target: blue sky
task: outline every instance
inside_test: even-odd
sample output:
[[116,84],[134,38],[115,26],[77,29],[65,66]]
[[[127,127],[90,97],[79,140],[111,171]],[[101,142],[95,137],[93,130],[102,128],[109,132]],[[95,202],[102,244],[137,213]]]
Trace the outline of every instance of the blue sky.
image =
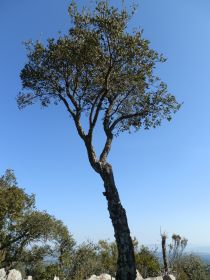
[[[115,140],[109,159],[113,166],[116,180],[123,204],[126,208],[132,236],[136,236],[141,244],[158,244],[160,240],[160,227],[170,235],[175,232],[188,238],[191,244],[210,246],[210,225],[209,221],[210,209],[210,75],[210,0],[141,0],[137,11],[131,23],[131,27],[137,26],[144,28],[144,37],[150,40],[153,48],[162,53],[168,58],[166,63],[157,67],[159,74],[179,101],[184,103],[181,109],[170,123],[164,121],[161,127],[147,131],[140,131],[135,134],[123,134]],[[39,209],[46,210],[64,222],[79,242],[89,239],[93,240],[113,238],[113,231],[107,210],[106,202],[102,194],[103,184],[98,175],[90,168],[83,144],[77,135],[72,123],[64,109],[59,106],[41,110],[37,104],[22,111],[18,110],[15,98],[21,88],[19,74],[26,61],[26,53],[22,42],[31,39],[45,40],[46,38],[56,36],[58,31],[66,32],[69,26],[69,20],[67,12],[68,1],[60,0],[22,0],[18,1],[0,0],[0,31],[1,36],[0,51],[0,156],[0,173],[3,174],[6,168],[14,169],[20,186],[24,187],[28,193],[35,193]],[[80,5],[91,3],[87,0],[79,1]],[[102,139],[100,135],[97,144],[99,148]]]

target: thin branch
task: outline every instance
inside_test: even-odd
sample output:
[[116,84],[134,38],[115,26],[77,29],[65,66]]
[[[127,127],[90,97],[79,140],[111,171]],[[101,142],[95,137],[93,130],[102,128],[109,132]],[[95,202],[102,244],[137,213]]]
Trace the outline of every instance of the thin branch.
[[68,112],[69,112],[73,119],[75,123],[79,136],[85,141],[86,137],[86,136],[82,128],[80,121],[80,112],[78,108],[78,110],[75,114],[74,111],[70,108],[69,104],[65,98],[60,94],[58,95],[59,97],[63,102]]
[[[99,93],[99,97],[101,93],[102,94],[98,104],[96,108],[95,114],[92,121],[91,122],[90,131],[88,132],[92,133],[93,129],[94,128],[98,118],[99,113],[101,109],[102,104],[104,100],[108,93],[108,81],[112,68],[111,61],[107,72],[105,78],[104,88],[102,88],[100,94]],[[93,107],[93,111],[91,108],[91,112],[93,115],[94,109],[94,108]],[[96,100],[96,103],[94,102],[95,103],[94,106],[95,107],[96,104],[98,100]],[[91,117],[92,120],[92,115]],[[104,90],[104,94],[103,92]]]
[[76,115],[75,113],[71,108],[69,105],[69,104],[66,99],[61,95],[63,94],[58,94],[58,95],[60,99],[64,104],[67,110],[74,119]]
[[92,120],[95,107],[104,90],[104,89],[103,87],[97,95],[92,105],[89,118],[89,124],[91,128],[93,125],[93,120]]
[[96,110],[92,123],[92,128],[94,128],[98,118],[99,113],[101,109],[102,104],[106,96],[107,96],[108,90],[106,89],[102,95],[96,108]]
[[[113,66],[112,62],[113,60],[112,56],[110,43],[109,38],[107,34],[108,33],[105,33],[108,47],[109,53],[109,65],[108,70],[105,76],[105,87],[103,88],[102,89],[100,93],[96,98],[91,109],[90,118],[89,117],[90,129],[90,133],[92,133],[94,127],[97,121],[98,116],[101,109],[101,106],[105,97],[107,96],[108,90],[108,82],[111,71]],[[96,109],[96,112],[92,121],[92,117],[94,112],[95,107],[101,94],[102,94],[102,95]],[[103,93],[104,90],[104,94],[101,93]]]
[[131,90],[127,92],[123,99],[119,102],[112,114],[109,116],[111,117],[117,112],[119,108],[122,104],[127,98],[131,92],[132,92],[133,88]]
[[[65,81],[66,85],[66,94],[72,103],[76,110],[77,111],[80,109],[76,101],[73,96],[73,95],[70,94],[69,87],[70,86],[68,81]],[[74,93],[76,90],[76,88],[74,88]]]
[[111,126],[110,125],[110,130],[113,131],[113,130],[120,121],[133,118],[136,117],[141,117],[145,116],[148,112],[148,110],[144,110],[144,111],[133,114],[124,115],[115,120]]

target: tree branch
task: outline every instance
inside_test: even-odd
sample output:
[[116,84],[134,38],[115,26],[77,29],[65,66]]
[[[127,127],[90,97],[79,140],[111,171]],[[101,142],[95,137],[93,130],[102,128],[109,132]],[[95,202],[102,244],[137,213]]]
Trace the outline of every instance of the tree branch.
[[133,88],[132,89],[128,91],[124,97],[123,99],[122,97],[122,99],[118,104],[115,109],[110,116],[111,118],[117,111],[118,113],[119,108],[122,104],[127,98],[131,92],[132,92]]
[[76,114],[73,112],[65,98],[61,95],[59,95],[60,99],[62,100],[68,111],[71,115],[72,116],[76,127],[79,135],[81,137],[85,144],[87,150],[88,156],[89,161],[94,170],[97,172],[99,171],[99,164],[97,159],[96,154],[92,145],[92,135],[86,135],[82,128],[82,126],[80,122],[80,112],[78,108],[78,110],[76,113]]
[[69,112],[73,119],[75,123],[79,136],[85,141],[86,137],[85,133],[82,128],[80,121],[80,112],[78,108],[76,113],[72,112],[74,111],[70,108],[69,104],[65,98],[60,94],[58,95],[60,99],[61,99],[65,106],[68,112]]
[[87,151],[89,161],[93,169],[98,173],[99,173],[100,169],[100,165],[98,160],[96,154],[92,145],[92,137],[89,135],[87,135],[85,141],[84,141]]
[[144,117],[148,112],[148,110],[144,110],[144,111],[132,114],[124,115],[115,120],[110,127],[110,130],[113,131],[113,130],[119,122],[126,119],[130,119],[136,117]]
[[[108,82],[109,78],[112,68],[112,56],[110,48],[110,45],[109,47],[109,56],[110,54],[109,60],[109,64],[107,72],[105,76],[104,84],[104,88],[102,88],[100,93],[96,98],[91,109],[89,121],[90,125],[90,129],[89,132],[91,135],[94,128],[98,118],[99,113],[101,109],[102,104],[104,100],[108,93]],[[101,94],[101,97],[97,106],[96,109],[95,115],[94,116],[92,121],[92,116],[94,112],[94,110],[100,96]],[[109,42],[109,40],[107,41]],[[109,45],[109,43],[107,44]],[[104,94],[103,92],[104,90]]]
[[113,98],[110,102],[109,106],[106,111],[103,123],[104,130],[107,137],[106,140],[104,147],[101,154],[99,158],[100,160],[100,162],[105,163],[108,155],[111,149],[112,139],[113,141],[113,135],[109,126],[110,122],[110,114],[114,104],[115,99]]
[[[72,103],[76,110],[77,111],[80,109],[76,101],[73,96],[73,95],[70,94],[69,87],[69,83],[66,79],[65,83],[66,89],[66,94]],[[75,86],[74,90],[74,94],[76,91],[76,87],[78,86]]]
[[[104,88],[102,88],[99,93],[96,97],[91,108],[89,119],[89,123],[90,129],[92,129],[93,131],[94,126],[93,122],[95,121],[92,120],[95,107],[100,97],[102,98],[101,96],[102,92],[103,94]],[[97,120],[96,118],[95,122]],[[95,117],[94,118],[95,120]]]
[[107,138],[102,152],[99,158],[100,162],[102,162],[104,164],[106,161],[108,155],[111,149],[112,139],[113,141],[113,136],[111,133],[108,137],[107,135]]
[[11,240],[9,237],[9,241],[8,241],[2,245],[1,244],[0,250],[4,250],[5,249],[9,246],[18,241],[22,239],[22,238],[27,236],[28,229],[26,230],[22,233],[22,234]]

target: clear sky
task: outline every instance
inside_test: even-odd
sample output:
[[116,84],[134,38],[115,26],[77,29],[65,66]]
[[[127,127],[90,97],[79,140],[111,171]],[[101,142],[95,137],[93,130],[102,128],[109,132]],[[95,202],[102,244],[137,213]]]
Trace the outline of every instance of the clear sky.
[[[168,84],[169,89],[183,105],[181,109],[170,123],[164,121],[161,127],[147,131],[140,131],[135,134],[123,134],[115,140],[109,159],[113,166],[117,185],[120,193],[122,202],[126,209],[132,236],[136,236],[141,244],[158,244],[160,240],[160,227],[170,235],[175,232],[188,238],[191,244],[210,246],[210,81],[210,0],[142,0],[130,26],[141,26],[144,30],[144,37],[150,40],[152,47],[165,55],[168,59],[166,63],[158,66],[158,71],[163,80]],[[26,53],[22,42],[31,39],[45,40],[46,38],[56,36],[58,31],[65,32],[69,26],[69,20],[67,12],[68,1],[62,0],[0,0],[0,32],[1,36],[0,49],[0,173],[3,174],[6,168],[14,169],[20,186],[24,187],[28,193],[35,193],[39,209],[46,210],[64,222],[79,242],[89,239],[95,240],[113,238],[113,230],[110,222],[105,199],[102,194],[103,184],[98,175],[90,168],[83,145],[63,107],[58,106],[42,110],[37,104],[22,111],[18,110],[15,98],[21,88],[19,74],[26,61]],[[79,1],[80,5],[91,3],[87,0]],[[101,135],[96,147],[100,147]]]

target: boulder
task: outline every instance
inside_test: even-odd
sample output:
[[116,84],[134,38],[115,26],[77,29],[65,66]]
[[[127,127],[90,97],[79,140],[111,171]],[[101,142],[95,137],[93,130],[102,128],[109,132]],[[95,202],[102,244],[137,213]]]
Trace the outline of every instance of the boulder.
[[158,277],[146,278],[143,280],[163,280],[163,277],[161,276]]
[[[114,280],[116,279],[108,274],[102,274],[99,276],[93,275],[88,279],[86,280]],[[143,279],[139,272],[137,270],[137,275],[136,280],[143,280]]]
[[114,280],[116,279],[108,274],[102,274],[99,276],[93,275],[87,280]]
[[165,276],[161,277],[163,276],[149,278],[143,279],[146,280],[176,280],[176,278],[172,275],[168,275],[170,276]]
[[[170,279],[171,280],[176,280],[175,276],[171,275],[169,275]],[[168,280],[166,279],[162,278],[164,279],[162,280]]]
[[13,269],[11,270],[10,270],[8,275],[7,280],[22,280],[22,276],[20,272],[18,270],[14,269]]
[[88,280],[115,280],[115,278],[108,274],[102,273],[104,274],[99,275],[101,276],[92,275]]
[[136,279],[137,280],[143,280],[143,278],[137,269],[136,274],[137,272]]
[[0,280],[6,280],[6,273],[4,268],[0,269]]

